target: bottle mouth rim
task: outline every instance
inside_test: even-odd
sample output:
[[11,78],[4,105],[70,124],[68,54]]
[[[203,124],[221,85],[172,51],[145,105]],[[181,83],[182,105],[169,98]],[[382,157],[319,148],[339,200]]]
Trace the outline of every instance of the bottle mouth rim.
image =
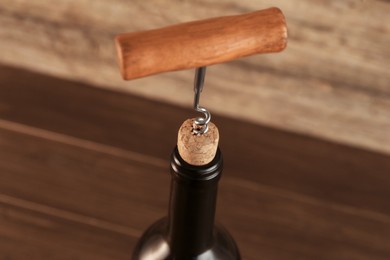
[[212,161],[205,165],[198,166],[189,164],[183,160],[179,153],[177,145],[172,153],[171,160],[171,173],[176,176],[184,180],[197,181],[205,181],[213,179],[218,180],[222,172],[223,164],[223,160],[221,150],[220,152],[219,146],[216,153]]

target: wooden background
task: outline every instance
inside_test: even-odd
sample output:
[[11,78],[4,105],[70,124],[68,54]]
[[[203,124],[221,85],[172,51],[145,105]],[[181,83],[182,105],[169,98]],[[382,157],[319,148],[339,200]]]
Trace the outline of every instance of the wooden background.
[[[0,259],[128,259],[138,237],[148,226],[167,212],[169,189],[169,156],[176,141],[177,130],[184,118],[193,115],[192,111],[167,104],[49,77],[13,68],[0,67],[0,206]],[[221,135],[221,146],[225,159],[224,175],[220,183],[217,219],[229,229],[237,241],[244,259],[389,259],[390,255],[390,156],[358,149],[216,115],[214,121],[219,127]]]
[[205,91],[201,103],[212,111],[234,118],[242,118],[251,122],[258,123],[386,153],[390,152],[390,52],[388,48],[390,40],[390,5],[388,1],[371,0],[289,1],[244,0],[240,1],[226,0],[216,1],[151,0],[147,1],[101,0],[59,0],[55,2],[48,0],[0,0],[0,62],[49,74],[143,96],[157,100],[163,100],[188,108],[192,101],[192,89],[193,71],[169,73],[125,83],[120,78],[115,59],[113,40],[115,34],[123,32],[150,29],[181,22],[215,16],[243,13],[278,5],[285,13],[289,30],[289,41],[287,49],[283,53],[251,57],[211,67],[207,75]]
[[161,0],[141,1],[65,0],[54,1],[0,0],[0,259],[128,259],[136,240],[148,225],[166,214],[169,189],[168,163],[178,129],[183,120],[196,114],[191,110],[193,71],[174,72],[129,82],[122,82],[117,69],[112,38],[118,32],[148,29],[174,23],[220,15],[241,13],[278,5],[286,15],[290,33],[288,48],[284,53],[253,57],[211,67],[208,72],[201,104],[210,109],[221,132],[221,148],[225,157],[225,172],[220,184],[217,219],[229,229],[237,241],[244,259],[390,259],[390,117],[389,80],[390,4],[386,1],[217,1],[171,1]]

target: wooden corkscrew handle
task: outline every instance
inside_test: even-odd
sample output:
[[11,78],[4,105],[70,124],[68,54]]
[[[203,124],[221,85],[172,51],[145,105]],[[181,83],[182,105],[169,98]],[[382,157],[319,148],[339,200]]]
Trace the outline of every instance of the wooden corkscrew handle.
[[284,16],[278,7],[263,10],[241,15],[221,17],[179,24],[154,30],[135,32],[117,35],[115,40],[119,64],[122,75],[125,80],[129,80],[163,72],[180,70],[205,66],[225,62],[242,57],[256,54],[282,51],[287,45],[287,30]]

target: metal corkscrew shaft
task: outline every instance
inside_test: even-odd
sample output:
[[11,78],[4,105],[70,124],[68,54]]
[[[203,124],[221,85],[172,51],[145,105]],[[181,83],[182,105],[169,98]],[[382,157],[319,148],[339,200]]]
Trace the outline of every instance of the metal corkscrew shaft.
[[198,112],[199,112],[203,113],[205,117],[204,118],[200,117],[196,117],[194,120],[194,124],[193,131],[195,134],[200,135],[206,133],[208,130],[208,123],[209,123],[211,119],[211,115],[209,111],[203,107],[199,106],[200,95],[203,89],[204,81],[205,79],[206,67],[201,67],[196,69],[195,77],[194,82],[194,109]]

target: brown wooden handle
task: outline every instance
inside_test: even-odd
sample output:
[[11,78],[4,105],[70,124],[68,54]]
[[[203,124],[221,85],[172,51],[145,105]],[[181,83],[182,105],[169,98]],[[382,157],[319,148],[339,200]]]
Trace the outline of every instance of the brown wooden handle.
[[142,77],[163,72],[180,70],[199,67],[228,61],[249,55],[282,51],[287,45],[287,32],[284,15],[277,7],[241,15],[221,17],[185,23],[158,29],[117,35],[115,40],[120,69],[123,77],[126,80]]

